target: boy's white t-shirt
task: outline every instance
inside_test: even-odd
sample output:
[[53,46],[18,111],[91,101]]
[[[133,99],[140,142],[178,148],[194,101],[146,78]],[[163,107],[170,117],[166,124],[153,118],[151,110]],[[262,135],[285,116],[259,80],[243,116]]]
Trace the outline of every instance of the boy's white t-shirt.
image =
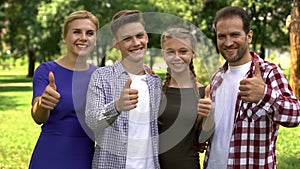
[[209,158],[208,163],[208,169],[214,169],[227,168],[227,164],[229,151],[229,145],[233,130],[235,110],[235,106],[238,92],[239,92],[239,84],[242,79],[244,79],[246,74],[250,67],[251,61],[245,64],[240,66],[229,66],[228,70],[225,72],[222,84],[219,87],[216,91],[216,95],[215,106],[216,107],[214,116],[215,120],[215,131],[213,136]]
[[126,162],[126,169],[146,169],[144,168],[150,169],[154,168],[153,149],[150,129],[150,107],[149,90],[148,86],[146,82],[146,75],[137,75],[129,74],[132,81],[130,88],[138,90],[138,97],[139,95],[137,106],[136,108],[129,111],[129,125],[128,142]]

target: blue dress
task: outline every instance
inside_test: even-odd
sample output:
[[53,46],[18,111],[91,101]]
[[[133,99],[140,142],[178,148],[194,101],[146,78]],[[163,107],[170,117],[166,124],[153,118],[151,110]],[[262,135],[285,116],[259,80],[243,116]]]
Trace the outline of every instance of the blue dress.
[[88,128],[85,123],[84,113],[85,111],[86,94],[91,74],[98,67],[91,65],[90,66],[89,70],[83,71],[73,71],[62,67],[52,60],[51,62],[46,62],[40,65],[36,70],[33,79],[33,98],[41,96],[45,88],[49,84],[48,77],[49,71],[53,72],[57,89],[61,96],[60,100],[55,109],[50,112],[50,117],[41,127],[42,130],[39,137],[31,158],[29,166],[30,169],[90,169],[91,167],[94,150],[94,141],[92,132]]

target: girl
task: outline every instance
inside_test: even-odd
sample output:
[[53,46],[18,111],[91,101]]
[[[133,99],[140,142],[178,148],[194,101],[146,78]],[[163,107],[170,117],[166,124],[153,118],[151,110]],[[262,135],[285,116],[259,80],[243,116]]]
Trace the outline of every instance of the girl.
[[[160,109],[162,113],[159,118],[160,146],[160,154],[159,158],[161,167],[163,169],[180,169],[184,168],[195,169],[200,169],[199,156],[197,149],[199,132],[197,121],[198,113],[198,100],[204,97],[205,89],[206,87],[196,81],[196,75],[194,70],[193,61],[195,54],[196,39],[194,35],[190,33],[187,29],[181,28],[171,28],[162,34],[161,38],[161,42],[163,57],[168,67],[166,75],[166,79],[163,85],[162,91],[163,95]],[[206,111],[208,113],[210,106],[210,100],[204,103],[207,104]]]

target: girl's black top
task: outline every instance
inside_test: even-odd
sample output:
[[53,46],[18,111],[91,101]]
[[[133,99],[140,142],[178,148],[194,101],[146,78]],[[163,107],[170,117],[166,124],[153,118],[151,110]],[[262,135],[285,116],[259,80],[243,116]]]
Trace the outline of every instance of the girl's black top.
[[[199,130],[195,128],[195,124],[197,117],[197,108],[198,100],[196,97],[194,88],[172,88],[168,87],[165,92],[165,96],[162,96],[162,101],[160,105],[160,112],[158,120],[160,137],[159,140],[159,151],[160,149],[159,158],[160,164],[162,169],[200,169],[199,156],[196,148],[199,134]],[[199,89],[200,97],[203,98],[204,96],[205,87],[200,87]]]

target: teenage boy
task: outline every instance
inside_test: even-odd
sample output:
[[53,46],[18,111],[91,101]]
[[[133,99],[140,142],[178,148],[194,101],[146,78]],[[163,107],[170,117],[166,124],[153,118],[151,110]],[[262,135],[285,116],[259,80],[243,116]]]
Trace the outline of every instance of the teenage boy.
[[144,55],[147,49],[148,38],[140,11],[134,10],[122,10],[114,15],[111,24],[111,30],[114,36],[113,43],[115,48],[120,51],[122,58],[120,62],[118,60],[114,65],[99,68],[92,75],[87,95],[86,116],[86,122],[93,131],[97,142],[93,162],[93,168],[102,169],[132,169],[155,169],[159,168],[158,157],[158,133],[157,120],[161,91],[161,80],[158,75],[149,74],[144,66]]

